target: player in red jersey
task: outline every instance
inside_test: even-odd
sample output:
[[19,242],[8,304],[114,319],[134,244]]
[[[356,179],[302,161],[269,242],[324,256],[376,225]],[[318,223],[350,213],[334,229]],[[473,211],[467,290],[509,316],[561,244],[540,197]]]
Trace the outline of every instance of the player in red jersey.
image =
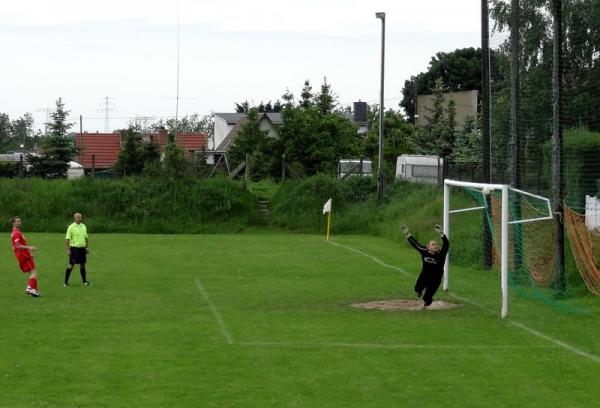
[[34,297],[39,297],[40,293],[37,289],[37,275],[34,260],[30,251],[34,251],[37,249],[33,246],[27,246],[27,242],[20,229],[22,221],[17,215],[11,219],[13,228],[11,236],[12,246],[20,268],[23,273],[29,273],[29,281],[25,293]]

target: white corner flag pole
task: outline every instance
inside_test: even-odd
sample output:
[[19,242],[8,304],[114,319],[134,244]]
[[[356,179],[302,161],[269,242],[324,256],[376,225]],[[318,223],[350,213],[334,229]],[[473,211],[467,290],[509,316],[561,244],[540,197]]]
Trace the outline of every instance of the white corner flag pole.
[[330,229],[331,223],[332,203],[332,199],[330,198],[325,204],[323,208],[323,214],[328,213],[327,229],[326,236],[326,240],[329,241]]
[[326,240],[329,241],[330,230],[331,222],[331,216],[332,212],[330,208],[330,211],[328,213],[328,218],[327,231],[327,235]]

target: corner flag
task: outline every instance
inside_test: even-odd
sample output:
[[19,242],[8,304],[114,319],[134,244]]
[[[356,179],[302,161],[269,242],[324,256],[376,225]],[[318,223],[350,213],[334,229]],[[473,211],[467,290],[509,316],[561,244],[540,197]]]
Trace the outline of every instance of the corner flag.
[[328,214],[327,231],[326,240],[329,241],[329,237],[331,221],[332,205],[332,200],[331,198],[324,204],[323,209],[323,214]]
[[332,199],[331,198],[324,204],[323,209],[323,214],[325,214],[331,212]]

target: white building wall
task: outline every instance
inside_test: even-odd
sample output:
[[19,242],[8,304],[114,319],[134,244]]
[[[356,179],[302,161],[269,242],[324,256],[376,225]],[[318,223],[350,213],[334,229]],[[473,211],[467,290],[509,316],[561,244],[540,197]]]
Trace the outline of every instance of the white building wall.
[[233,127],[233,125],[228,125],[225,119],[219,116],[215,115],[214,118],[214,146],[208,146],[211,148],[217,148],[229,133]]
[[595,230],[600,231],[600,199],[593,196],[586,196],[586,202],[585,219],[586,227],[590,230]]

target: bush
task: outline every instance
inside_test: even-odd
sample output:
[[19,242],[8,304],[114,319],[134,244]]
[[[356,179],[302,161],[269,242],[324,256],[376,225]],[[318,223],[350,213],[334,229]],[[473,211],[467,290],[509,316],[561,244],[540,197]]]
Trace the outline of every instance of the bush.
[[597,184],[600,179],[600,166],[597,164],[600,157],[600,133],[597,133],[584,130],[571,130],[565,133],[564,142],[565,172],[565,200],[569,206],[578,209],[585,208],[585,195],[594,195],[600,190]]
[[0,162],[0,178],[13,178],[19,176],[20,170],[20,163],[6,162]]

